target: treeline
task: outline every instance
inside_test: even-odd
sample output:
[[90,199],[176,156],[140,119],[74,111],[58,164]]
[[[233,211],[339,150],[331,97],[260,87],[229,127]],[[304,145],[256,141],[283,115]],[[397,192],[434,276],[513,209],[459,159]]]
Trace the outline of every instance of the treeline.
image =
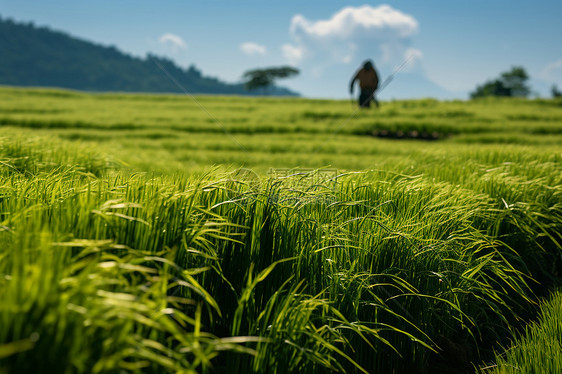
[[[529,75],[523,66],[513,66],[511,70],[501,73],[499,77],[493,80],[490,80],[476,87],[474,91],[469,94],[472,99],[491,96],[504,97],[522,97],[527,98],[532,92],[531,88],[528,83]],[[553,98],[561,97],[562,93],[554,83],[551,88],[551,94]]]
[[[78,39],[63,32],[54,31],[46,27],[38,27],[30,23],[19,23],[9,19],[0,19],[0,50],[2,54],[0,61],[0,84],[19,86],[48,86],[90,91],[157,92],[182,92],[181,86],[191,93],[220,94],[237,94],[241,95],[256,94],[247,90],[243,83],[229,84],[214,78],[205,76],[193,65],[186,69],[179,67],[172,60],[148,54],[145,59],[133,57],[120,51],[116,47],[98,45],[88,41]],[[269,93],[275,95],[299,95],[287,89],[273,86]],[[167,72],[176,82],[166,75],[163,70]]]

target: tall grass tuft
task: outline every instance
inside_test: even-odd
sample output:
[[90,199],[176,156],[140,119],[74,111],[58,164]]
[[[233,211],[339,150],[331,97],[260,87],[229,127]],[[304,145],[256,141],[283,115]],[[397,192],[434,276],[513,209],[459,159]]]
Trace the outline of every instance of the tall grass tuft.
[[501,353],[496,353],[495,360],[495,364],[481,368],[481,373],[539,373],[552,374],[562,372],[562,324],[559,319],[562,314],[562,295],[559,291],[553,293],[542,305],[539,319],[526,327],[525,332],[516,338],[513,342],[511,346]]

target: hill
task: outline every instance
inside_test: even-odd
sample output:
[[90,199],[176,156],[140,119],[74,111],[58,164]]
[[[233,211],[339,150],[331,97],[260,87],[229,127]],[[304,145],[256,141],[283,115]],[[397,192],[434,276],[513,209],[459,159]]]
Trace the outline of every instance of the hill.
[[[63,32],[52,30],[46,27],[38,27],[30,23],[20,23],[0,18],[0,48],[2,55],[0,62],[0,84],[19,86],[41,86],[66,88],[89,91],[154,92],[163,92],[174,93],[183,91],[162,70],[158,65],[164,68],[177,82],[191,93],[248,95],[254,93],[246,90],[242,84],[229,84],[212,77],[205,76],[193,65],[186,69],[179,67],[172,60],[148,54],[145,59],[134,57],[124,53],[112,46],[104,46],[76,38]],[[271,94],[281,96],[298,96],[298,94],[285,88],[273,87]]]

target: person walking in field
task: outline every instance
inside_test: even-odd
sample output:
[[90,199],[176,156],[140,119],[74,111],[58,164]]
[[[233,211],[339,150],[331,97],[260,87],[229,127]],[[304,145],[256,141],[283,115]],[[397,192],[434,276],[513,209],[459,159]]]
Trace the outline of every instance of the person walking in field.
[[350,94],[353,94],[355,81],[359,80],[360,93],[358,103],[361,108],[369,108],[370,106],[371,100],[375,102],[376,107],[379,107],[379,103],[374,95],[378,87],[379,81],[378,75],[371,60],[364,61],[364,63],[362,68],[358,70],[351,81],[350,88]]

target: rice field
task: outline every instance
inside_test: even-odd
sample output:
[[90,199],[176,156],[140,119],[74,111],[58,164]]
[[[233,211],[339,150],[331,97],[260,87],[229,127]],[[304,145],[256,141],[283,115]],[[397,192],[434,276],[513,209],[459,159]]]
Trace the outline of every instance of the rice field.
[[[559,284],[562,265],[562,100],[482,100],[467,102],[441,102],[429,99],[383,103],[379,111],[358,111],[347,101],[164,95],[90,94],[69,91],[2,87],[0,97],[0,373],[42,372],[49,373],[163,372],[194,373],[471,373],[501,365],[504,350],[540,313],[544,297]],[[554,312],[548,318],[556,325],[561,323]]]

